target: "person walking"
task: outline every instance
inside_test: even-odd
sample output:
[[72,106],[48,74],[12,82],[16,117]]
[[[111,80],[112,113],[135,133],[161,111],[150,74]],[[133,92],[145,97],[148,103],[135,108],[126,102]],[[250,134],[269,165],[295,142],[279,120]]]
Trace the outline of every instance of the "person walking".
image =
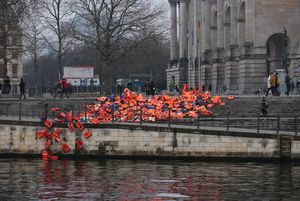
[[291,89],[291,79],[288,74],[287,74],[285,78],[285,82],[287,90],[285,94],[286,94],[288,97]]
[[53,98],[55,99],[57,95],[61,94],[60,95],[61,100],[62,98],[62,84],[60,80],[58,81],[57,82],[55,86],[56,88],[56,93]]
[[281,94],[279,90],[280,85],[280,81],[278,75],[278,73],[275,73],[275,94],[276,96],[280,96]]
[[298,94],[300,91],[300,80],[297,80],[296,85],[296,89]]
[[272,73],[270,79],[271,91],[273,96],[275,96],[276,82],[276,80],[275,73]]
[[270,91],[272,92],[271,87],[271,79],[272,73],[269,73],[269,75],[267,79],[267,90],[266,95],[267,97]]
[[151,81],[150,86],[150,95],[154,96],[155,94],[156,87],[154,81]]
[[293,93],[295,88],[295,84],[293,80],[291,80],[291,93]]
[[64,93],[68,99],[69,98],[67,90],[68,90],[68,84],[66,79],[64,78],[63,77],[61,84],[62,82],[62,97]]
[[21,100],[23,95],[24,99],[26,99],[25,92],[25,83],[22,77],[19,84],[20,91],[20,95],[19,99]]

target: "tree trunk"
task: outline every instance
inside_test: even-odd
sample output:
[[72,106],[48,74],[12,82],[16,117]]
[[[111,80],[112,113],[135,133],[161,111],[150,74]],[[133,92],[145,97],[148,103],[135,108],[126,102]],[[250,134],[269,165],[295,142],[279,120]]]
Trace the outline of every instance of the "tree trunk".
[[114,93],[114,87],[112,79],[112,73],[111,69],[112,67],[112,63],[111,59],[107,58],[109,59],[104,60],[103,62],[104,66],[103,71],[104,75],[103,76],[103,81],[105,88],[105,92],[107,95],[110,94]]

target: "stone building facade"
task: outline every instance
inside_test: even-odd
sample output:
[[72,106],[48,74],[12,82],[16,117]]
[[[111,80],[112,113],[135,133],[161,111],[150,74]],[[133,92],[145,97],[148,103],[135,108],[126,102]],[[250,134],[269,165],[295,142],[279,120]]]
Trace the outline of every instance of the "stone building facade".
[[[226,85],[227,92],[240,94],[243,93],[252,93],[258,89],[263,89],[267,88],[266,81],[268,73],[276,71],[281,75],[281,83],[284,83],[284,77],[287,71],[295,82],[300,76],[300,35],[298,30],[300,26],[300,0],[254,0],[168,0],[170,7],[171,28],[170,30],[171,46],[170,63],[167,69],[167,81],[169,89],[172,90],[176,85],[181,86],[186,82],[192,87],[206,86],[206,89],[211,88],[213,92],[223,92]],[[287,61],[288,65],[284,65],[282,61]]]

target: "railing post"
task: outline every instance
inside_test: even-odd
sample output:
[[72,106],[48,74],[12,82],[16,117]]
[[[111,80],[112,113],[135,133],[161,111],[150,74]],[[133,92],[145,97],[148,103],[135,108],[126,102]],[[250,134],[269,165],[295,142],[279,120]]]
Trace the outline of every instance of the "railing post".
[[87,124],[87,108],[86,103],[84,107],[85,107],[85,124]]
[[21,102],[19,102],[19,121],[21,121],[21,114],[22,110],[21,112],[22,107],[21,109],[22,105],[21,107]]
[[45,109],[44,113],[45,111],[45,117],[47,120],[48,116],[48,103],[46,103],[44,107],[46,107],[43,109]]
[[294,123],[295,135],[299,134],[298,133],[297,129],[298,129],[297,123],[298,117],[296,114],[294,121]]
[[257,133],[261,132],[260,131],[260,115],[258,113],[257,120]]
[[226,130],[229,131],[229,113],[227,113],[226,122]]
[[200,112],[198,112],[197,121],[197,128],[199,131],[200,127]]
[[280,117],[281,116],[277,115],[277,123],[276,134],[279,134],[280,126]]
[[143,107],[141,105],[140,110],[140,117],[139,115],[140,121],[140,126],[142,126],[143,122],[142,114],[144,113],[142,113],[143,111],[142,112]]
[[168,127],[171,127],[171,108],[168,108]]
[[114,124],[114,102],[112,105],[112,124]]

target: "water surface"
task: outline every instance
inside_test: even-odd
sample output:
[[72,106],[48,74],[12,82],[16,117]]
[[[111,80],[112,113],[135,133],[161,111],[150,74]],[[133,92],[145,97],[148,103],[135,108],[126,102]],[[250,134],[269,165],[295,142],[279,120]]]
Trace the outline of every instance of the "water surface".
[[250,201],[255,200],[259,201],[264,200],[300,200],[300,166],[283,166],[276,164],[232,163],[214,163],[171,161],[132,161],[118,160],[96,161],[79,161],[65,160],[53,161],[46,163],[40,160],[16,159],[12,160],[0,159],[0,200],[198,200],[237,200]]

